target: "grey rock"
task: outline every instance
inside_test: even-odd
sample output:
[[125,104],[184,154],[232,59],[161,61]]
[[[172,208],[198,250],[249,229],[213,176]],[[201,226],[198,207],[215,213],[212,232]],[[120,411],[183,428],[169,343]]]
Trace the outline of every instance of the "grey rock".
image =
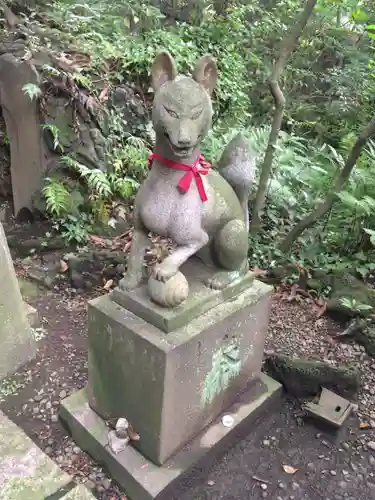
[[118,438],[115,431],[110,431],[108,434],[108,445],[115,455],[119,453],[125,449],[128,445],[129,441],[129,438]]
[[350,368],[345,365],[341,366],[333,366],[330,364],[314,360],[308,360],[300,358],[291,358],[287,356],[278,354],[271,354],[266,357],[265,366],[265,370],[274,378],[283,384],[287,391],[297,397],[305,397],[314,396],[320,392],[322,387],[333,390],[335,393],[345,397],[352,397],[358,392],[360,385],[360,379],[358,370]]
[[90,480],[88,480],[84,483],[86,487],[90,490],[94,490],[96,485],[95,484],[92,480],[88,479]]

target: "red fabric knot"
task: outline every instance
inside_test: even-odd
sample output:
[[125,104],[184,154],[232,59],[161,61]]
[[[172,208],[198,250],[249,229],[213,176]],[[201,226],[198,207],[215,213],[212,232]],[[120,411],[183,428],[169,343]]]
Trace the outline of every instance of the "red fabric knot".
[[201,175],[207,175],[211,164],[205,160],[203,156],[199,154],[194,164],[187,164],[175,162],[165,158],[156,153],[153,153],[148,157],[149,165],[151,169],[154,158],[167,167],[172,169],[186,171],[186,174],[181,179],[178,184],[178,188],[184,193],[189,192],[193,178],[195,178],[196,185],[202,201],[207,202],[207,197],[203,182]]

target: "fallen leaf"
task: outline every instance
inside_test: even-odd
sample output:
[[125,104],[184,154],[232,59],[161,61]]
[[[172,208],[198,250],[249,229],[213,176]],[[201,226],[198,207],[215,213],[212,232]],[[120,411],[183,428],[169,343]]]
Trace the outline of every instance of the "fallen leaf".
[[66,261],[62,260],[60,260],[60,270],[63,274],[64,273],[67,271],[69,267]]
[[129,438],[134,441],[139,441],[140,439],[140,435],[137,433],[135,431],[130,422],[127,430]]
[[124,252],[127,252],[131,247],[132,243],[131,239],[130,241],[128,241],[125,245],[123,249]]
[[91,242],[98,244],[102,246],[105,246],[104,238],[94,235],[90,235],[89,238]]
[[359,428],[363,430],[368,429],[371,427],[369,423],[365,422],[361,422],[359,426]]
[[104,87],[100,93],[99,97],[99,101],[102,102],[106,101],[108,98],[108,87]]
[[251,270],[253,272],[256,277],[266,277],[268,275],[268,271],[266,270],[264,270],[256,266]]
[[60,62],[66,65],[71,67],[80,68],[88,66],[91,62],[91,56],[87,54],[72,51],[68,53],[62,53],[59,57],[55,58]]
[[294,284],[291,286],[291,290],[289,296],[287,297],[287,301],[291,302],[292,301],[297,297],[298,284]]
[[114,282],[113,279],[111,279],[107,281],[103,287],[103,289],[108,290],[112,287]]
[[288,474],[295,474],[298,470],[298,469],[288,465],[283,465],[282,467],[285,473],[286,472]]
[[327,309],[327,304],[325,303],[320,309],[319,307],[317,314],[317,318],[319,318],[323,316],[326,313]]
[[325,336],[323,339],[327,344],[331,346],[335,346],[337,343],[337,341],[335,339],[328,335],[329,336]]

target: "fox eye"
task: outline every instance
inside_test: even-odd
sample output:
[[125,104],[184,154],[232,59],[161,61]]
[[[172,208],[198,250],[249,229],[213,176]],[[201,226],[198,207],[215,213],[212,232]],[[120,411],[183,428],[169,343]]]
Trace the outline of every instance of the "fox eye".
[[170,116],[174,118],[178,118],[178,114],[173,110],[169,108],[165,107],[165,109]]
[[202,113],[202,109],[200,109],[194,113],[191,117],[191,119],[195,120],[199,118],[199,117]]

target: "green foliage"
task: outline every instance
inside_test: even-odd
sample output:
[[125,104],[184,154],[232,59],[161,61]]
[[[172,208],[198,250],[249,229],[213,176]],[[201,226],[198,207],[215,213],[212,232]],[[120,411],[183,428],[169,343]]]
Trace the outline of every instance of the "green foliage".
[[51,178],[46,178],[45,181],[46,183],[42,190],[42,194],[45,198],[47,211],[51,216],[55,216],[59,217],[63,214],[68,212],[71,206],[70,194],[67,188],[60,182]]
[[52,124],[42,124],[41,127],[44,130],[48,130],[51,134],[53,138],[53,145],[55,150],[58,150],[63,151],[64,149],[60,141],[60,132],[57,126]]
[[[372,1],[336,0],[319,0],[313,16],[283,74],[280,82],[286,99],[285,118],[276,151],[261,233],[251,241],[250,262],[259,267],[269,268],[286,261],[300,268],[334,270],[350,269],[364,277],[374,270],[375,250],[371,244],[375,241],[375,146],[371,142],[359,161],[345,189],[338,195],[331,212],[298,240],[291,255],[286,256],[279,253],[275,244],[328,193],[338,171],[343,165],[357,134],[373,113],[375,103],[374,38],[375,14]],[[71,42],[90,57],[87,66],[73,72],[73,81],[99,96],[104,86],[109,89],[122,83],[132,83],[141,96],[149,113],[153,95],[150,86],[150,68],[156,54],[162,49],[172,53],[181,72],[191,72],[198,57],[209,52],[217,58],[220,74],[219,84],[214,93],[214,127],[204,142],[202,151],[208,160],[216,162],[227,142],[240,130],[247,136],[257,156],[257,164],[261,166],[268,138],[270,118],[274,103],[268,87],[268,79],[283,36],[293,24],[303,4],[297,0],[270,2],[232,0],[222,13],[207,1],[201,1],[199,12],[193,12],[187,21],[171,22],[149,1],[94,0],[90,1],[56,0],[49,8],[47,15],[49,32],[65,43]],[[78,176],[79,190],[85,201],[75,199],[73,193],[78,189],[66,180],[48,180],[43,192],[49,212],[69,240],[82,241],[97,220],[106,220],[110,204],[117,199],[129,201],[147,173],[147,157],[152,149],[153,138],[147,123],[149,116],[142,120],[125,119],[119,110],[111,109],[108,114],[108,135],[106,141],[106,170],[90,169],[72,157],[64,157],[64,168]],[[24,90],[32,99],[41,96],[37,86],[25,86]],[[54,140],[55,148],[59,149],[59,131],[49,128]],[[44,71],[52,77],[57,69],[44,67]],[[175,11],[181,11],[180,2],[172,2]],[[38,25],[38,16],[29,21]],[[101,81],[97,89],[94,81]]]
[[86,213],[82,213],[78,216],[76,216],[69,214],[64,217],[58,218],[54,220],[53,228],[69,243],[81,245],[81,246],[85,244],[89,235],[92,224],[92,220],[90,216]]
[[230,342],[226,341],[224,343],[214,354],[212,360],[212,367],[205,379],[202,394],[202,404],[204,405],[211,404],[217,395],[218,395],[227,388],[231,380],[239,374],[241,367],[241,362],[239,349],[239,345],[237,339],[233,338]]
[[37,98],[41,96],[42,92],[39,86],[35,84],[31,83],[30,83],[23,85],[22,89],[27,96],[32,100]]
[[[370,142],[358,162],[345,190],[338,194],[336,202],[329,216],[318,222],[316,226],[299,239],[291,255],[283,255],[277,248],[277,244],[300,218],[311,212],[317,201],[326,196],[339,169],[343,167],[347,155],[353,143],[353,135],[344,137],[338,149],[327,144],[323,144],[281,131],[275,155],[273,173],[268,192],[268,201],[264,214],[264,223],[261,233],[251,241],[249,258],[252,265],[267,269],[287,262],[298,268],[311,269],[323,269],[330,271],[350,269],[364,278],[375,269],[375,250],[368,245],[369,239],[366,234],[370,235],[375,242],[375,153],[375,144]],[[269,133],[269,127],[242,129],[257,157],[257,166],[261,164]],[[212,132],[205,141],[203,151],[207,158],[217,160],[226,144],[239,129],[226,134]],[[253,185],[253,196],[255,196],[257,185]]]
[[342,306],[349,310],[354,311],[359,313],[372,310],[373,309],[371,305],[369,304],[365,304],[357,302],[354,298],[347,298],[345,297],[340,299]]

